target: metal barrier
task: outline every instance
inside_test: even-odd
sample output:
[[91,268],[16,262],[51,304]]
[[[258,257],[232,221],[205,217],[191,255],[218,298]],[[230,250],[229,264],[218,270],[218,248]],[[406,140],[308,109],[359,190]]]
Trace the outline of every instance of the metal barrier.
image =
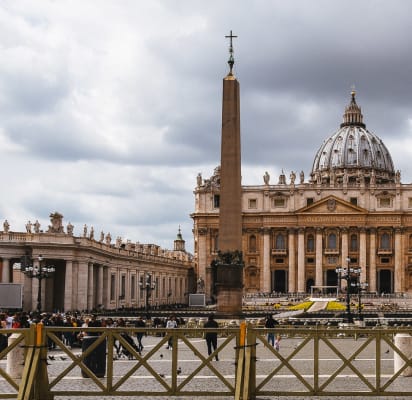
[[[183,397],[230,396],[237,400],[286,396],[370,396],[412,396],[412,377],[404,376],[407,370],[412,367],[412,361],[405,351],[394,344],[395,334],[412,334],[411,328],[381,328],[377,329],[344,327],[340,329],[324,327],[287,328],[279,327],[269,330],[244,323],[239,327],[217,328],[219,339],[218,348],[208,356],[203,337],[206,329],[182,328],[174,329],[152,328],[82,328],[87,334],[97,334],[96,340],[85,349],[71,349],[63,341],[65,334],[79,332],[79,328],[44,327],[40,324],[29,329],[3,330],[4,333],[20,333],[20,339],[0,353],[0,399],[51,400],[58,396],[69,396],[73,398],[84,396],[148,396]],[[21,380],[11,378],[4,367],[7,355],[19,345],[25,345],[26,353]],[[104,344],[104,376],[99,376],[86,360]],[[145,334],[145,348],[141,355],[134,344],[137,332]],[[268,332],[281,336],[279,351],[268,342]],[[394,370],[394,355],[404,362],[398,370]],[[118,359],[117,352],[119,346],[129,356]],[[48,346],[55,345],[57,350],[49,351]],[[170,343],[173,350],[164,349]],[[213,361],[218,353],[220,361]],[[135,338],[131,343],[127,337]]]

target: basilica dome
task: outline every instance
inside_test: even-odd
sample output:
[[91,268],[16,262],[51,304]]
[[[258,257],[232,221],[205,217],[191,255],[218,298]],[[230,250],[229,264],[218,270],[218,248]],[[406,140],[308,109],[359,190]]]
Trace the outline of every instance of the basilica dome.
[[352,91],[350,104],[346,108],[343,118],[343,122],[338,130],[323,142],[315,157],[311,174],[311,181],[320,184],[339,184],[345,182],[349,184],[358,182],[361,180],[366,183],[383,183],[395,181],[395,172],[391,156],[388,150],[380,138],[373,133],[367,130],[363,120],[361,109],[357,104],[355,98],[355,91]]

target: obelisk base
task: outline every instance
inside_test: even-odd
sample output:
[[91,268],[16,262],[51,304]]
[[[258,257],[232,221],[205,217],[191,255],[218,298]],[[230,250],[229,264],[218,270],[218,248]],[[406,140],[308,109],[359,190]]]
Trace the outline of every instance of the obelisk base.
[[223,314],[234,317],[241,316],[242,312],[243,288],[243,265],[231,264],[220,264],[217,268],[216,284],[217,304],[216,310],[218,314]]

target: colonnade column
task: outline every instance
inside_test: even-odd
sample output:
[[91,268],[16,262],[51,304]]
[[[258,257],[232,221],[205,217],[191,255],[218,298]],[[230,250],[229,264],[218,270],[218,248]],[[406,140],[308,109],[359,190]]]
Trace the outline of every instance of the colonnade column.
[[315,286],[321,286],[323,285],[322,262],[322,228],[317,228],[316,231],[316,260],[315,281]]
[[[33,303],[33,292],[32,281],[36,279],[31,279],[24,274],[20,272],[18,272],[19,276],[18,282],[23,284],[23,310],[26,311],[31,311],[35,309],[35,304],[38,304],[37,303]],[[35,302],[36,301],[37,302],[37,296]],[[36,294],[37,295],[37,291]]]
[[91,311],[94,307],[94,284],[93,263],[88,263],[88,270],[87,291],[87,309]]
[[10,259],[6,258],[3,258],[2,261],[2,283],[10,283]]
[[65,284],[64,305],[64,310],[67,311],[73,310],[73,306],[72,302],[73,296],[73,262],[70,260],[66,260],[65,275]]
[[359,268],[361,269],[361,273],[363,277],[363,281],[365,281],[367,277],[366,272],[366,229],[361,227],[360,231],[360,235],[359,256]]
[[97,305],[103,305],[103,287],[104,289],[103,282],[103,267],[102,265],[98,265],[97,268],[97,297],[96,301]]
[[261,274],[261,283],[260,287],[262,288],[263,292],[271,292],[272,288],[271,287],[270,264],[270,250],[271,252],[270,243],[270,229],[264,227],[263,232],[263,274]]
[[376,282],[376,249],[377,251],[376,242],[376,229],[372,228],[371,230],[370,228],[370,249],[369,256],[370,260],[369,271],[369,279],[368,283],[369,291],[374,293],[377,289]]
[[394,248],[395,255],[395,262],[394,291],[395,293],[399,293],[403,291],[403,284],[402,263],[402,242],[401,238],[402,230],[399,228],[395,228],[395,250]]
[[78,290],[77,295],[77,309],[82,310],[87,309],[88,299],[87,295],[88,289],[88,275],[89,271],[88,266],[88,262],[79,261],[78,265],[77,286]]
[[[38,294],[39,286],[39,280],[35,278],[29,278],[25,275],[25,284],[26,282],[26,277],[27,279],[31,285],[32,290],[31,293],[31,310],[32,310],[36,309],[37,303]],[[42,285],[41,302],[41,308],[43,311],[44,297],[45,299],[44,293],[45,285]],[[33,268],[40,268],[40,264],[39,260],[37,258],[33,259]]]
[[[104,308],[107,309],[108,307],[110,297],[109,296],[109,267],[105,266],[102,266],[102,285],[103,289],[102,296],[102,303]],[[138,295],[140,300],[140,289]],[[138,281],[139,283],[139,276],[137,276]]]
[[288,284],[288,292],[292,292],[292,293],[296,291],[296,268],[295,263],[296,265],[295,248],[295,229],[289,229],[288,234],[288,239],[289,261]]
[[305,292],[305,257],[304,236],[304,232],[305,232],[304,228],[300,228],[298,232],[298,292]]

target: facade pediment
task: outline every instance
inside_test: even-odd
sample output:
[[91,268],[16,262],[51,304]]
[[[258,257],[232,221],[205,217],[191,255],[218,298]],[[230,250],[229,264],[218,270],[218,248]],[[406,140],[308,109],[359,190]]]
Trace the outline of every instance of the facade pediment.
[[316,202],[297,211],[298,214],[348,214],[367,214],[367,210],[357,206],[338,198],[334,196],[329,196]]

